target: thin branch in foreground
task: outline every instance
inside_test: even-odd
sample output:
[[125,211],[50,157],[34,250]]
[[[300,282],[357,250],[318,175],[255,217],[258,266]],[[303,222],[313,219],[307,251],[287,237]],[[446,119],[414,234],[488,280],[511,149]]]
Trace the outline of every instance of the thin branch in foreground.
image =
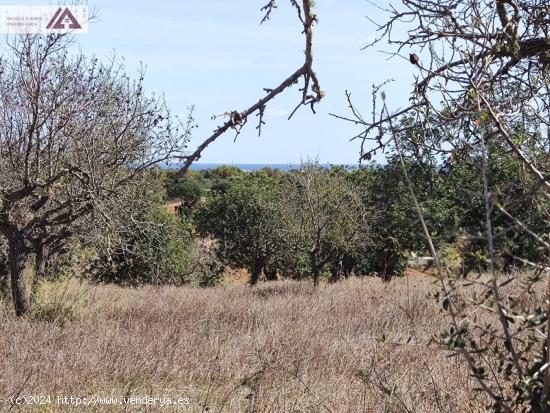
[[[197,147],[193,153],[182,157],[183,164],[177,175],[182,175],[188,170],[192,163],[198,160],[207,146],[216,140],[230,129],[235,129],[237,137],[242,127],[250,115],[258,112],[259,119],[257,128],[259,135],[264,124],[263,116],[267,104],[286,89],[294,85],[303,77],[304,85],[300,90],[302,93],[301,100],[291,113],[289,120],[301,106],[309,105],[314,114],[314,105],[322,99],[324,94],[320,87],[319,81],[313,69],[313,25],[318,21],[317,17],[312,11],[312,5],[310,0],[303,0],[301,8],[296,0],[291,0],[291,5],[298,10],[298,16],[303,26],[303,33],[305,37],[305,61],[296,71],[274,88],[263,88],[268,94],[243,111],[231,111],[232,117],[219,127]],[[267,11],[261,23],[269,19],[273,9],[277,7],[276,1],[272,0],[261,9]]]

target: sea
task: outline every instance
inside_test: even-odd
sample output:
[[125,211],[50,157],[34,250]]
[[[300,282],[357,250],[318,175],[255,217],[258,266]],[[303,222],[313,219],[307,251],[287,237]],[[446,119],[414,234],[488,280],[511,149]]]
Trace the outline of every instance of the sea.
[[[294,163],[286,163],[288,164],[280,163],[202,163],[198,163],[193,163],[190,168],[192,170],[198,171],[217,168],[221,166],[229,166],[238,168],[244,171],[255,171],[268,168],[279,170],[287,172],[288,171],[300,169],[300,164]],[[335,166],[341,166],[351,170],[357,168],[357,165],[346,165],[325,163],[319,165],[328,168]],[[177,165],[174,165],[173,168],[177,168]]]

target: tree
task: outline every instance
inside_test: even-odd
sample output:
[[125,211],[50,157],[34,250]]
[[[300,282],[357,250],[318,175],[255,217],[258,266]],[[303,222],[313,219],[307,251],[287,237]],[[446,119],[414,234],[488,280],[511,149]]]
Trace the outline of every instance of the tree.
[[[541,234],[547,225],[544,210],[540,208],[544,203],[536,181],[524,173],[520,162],[502,147],[491,145],[488,149],[488,166],[491,186],[496,208],[500,208],[507,213],[495,214],[492,219],[495,232],[499,234],[495,239],[495,252],[498,258],[498,269],[508,271],[513,267],[531,268],[527,263],[514,259],[514,257],[523,257],[529,262],[542,262],[546,253],[543,246],[532,242],[531,237],[525,229],[529,228]],[[442,172],[445,177],[442,194],[455,209],[457,215],[460,219],[459,226],[462,230],[465,243],[462,247],[463,269],[465,273],[473,271],[487,271],[490,254],[485,238],[478,235],[483,232],[485,211],[482,187],[482,177],[478,167],[481,162],[480,154],[464,155],[460,162],[446,166]],[[528,226],[526,227],[517,226],[514,217]]]
[[[544,275],[548,283],[547,302],[550,298],[550,250],[548,208],[550,196],[548,131],[550,127],[550,53],[548,7],[546,0],[519,1],[511,0],[458,1],[402,0],[402,7],[388,9],[388,20],[376,27],[382,35],[375,42],[388,38],[396,53],[426,51],[414,61],[414,70],[420,72],[411,91],[410,105],[391,114],[381,85],[373,88],[375,105],[371,122],[364,119],[347,94],[352,113],[347,119],[364,128],[358,136],[363,139],[361,157],[368,158],[375,150],[394,146],[403,171],[404,181],[413,202],[427,242],[437,267],[443,309],[448,312],[452,325],[441,342],[465,358],[482,391],[492,402],[495,411],[547,411],[550,407],[550,307],[526,308],[503,293],[498,272],[498,245],[504,237],[495,226],[495,219],[503,214],[513,228],[545,251],[535,263],[514,253],[515,248],[508,248],[508,254],[517,262],[529,265],[535,273],[525,284],[523,293],[528,294],[533,283]],[[482,204],[483,227],[481,232],[488,254],[487,267],[491,277],[483,285],[487,292],[473,302],[478,310],[496,315],[497,327],[480,325],[468,318],[464,303],[453,298],[459,285],[454,277],[445,277],[415,188],[406,167],[407,130],[416,132],[423,147],[453,164],[460,164],[464,158],[474,159]],[[542,225],[534,225],[516,212],[508,211],[494,179],[495,170],[490,167],[495,147],[503,148],[520,165],[521,177],[515,179],[516,188],[524,181],[533,189],[521,199],[542,212]],[[415,120],[403,127],[399,121],[402,116]],[[396,32],[407,33],[406,37],[393,36]],[[511,384],[501,387],[501,380]],[[438,134],[431,133],[435,127],[439,130]],[[499,344],[487,347],[486,342]]]
[[250,274],[250,283],[255,284],[263,274],[269,279],[276,278],[276,274],[280,257],[286,247],[285,225],[281,201],[284,188],[282,180],[278,177],[269,175],[263,171],[242,174],[230,182],[227,191],[215,194],[198,209],[194,217],[198,232],[201,236],[215,239],[215,252],[219,259],[226,265],[246,268]]
[[231,166],[222,165],[216,168],[203,171],[203,175],[206,179],[210,181],[210,188],[209,188],[212,193],[222,193],[226,192],[230,185],[232,180],[237,178],[243,175],[244,173],[241,169]]
[[126,190],[137,183],[143,172],[160,163],[165,163],[180,155],[189,136],[189,129],[180,131],[161,99],[143,95],[143,76],[132,81],[114,61],[106,65],[80,55],[69,53],[71,38],[64,35],[26,35],[16,37],[10,45],[10,54],[2,60],[0,75],[0,97],[3,108],[0,116],[0,233],[7,239],[12,292],[16,315],[24,315],[30,307],[25,278],[25,270],[30,252],[35,252],[38,258],[62,250],[64,243],[76,234],[92,234],[95,228],[110,227],[110,212],[124,207]]
[[[383,279],[388,280],[395,276],[403,275],[406,266],[409,253],[427,254],[425,242],[412,200],[404,183],[401,167],[396,157],[390,157],[385,165],[370,164],[351,172],[350,178],[360,190],[361,198],[365,207],[377,212],[376,219],[371,219],[372,246],[367,253],[370,269],[378,273]],[[442,179],[437,168],[431,164],[416,160],[407,162],[408,171],[419,193],[419,201],[426,212],[426,220],[434,230],[436,239],[441,242],[450,242],[458,231],[458,220],[454,210],[446,198],[441,196],[441,187]]]
[[338,266],[345,256],[358,247],[369,242],[370,231],[366,216],[366,212],[356,191],[346,179],[344,175],[336,170],[329,170],[321,167],[316,163],[304,163],[300,170],[291,174],[290,178],[291,184],[286,203],[286,214],[291,221],[289,232],[293,249],[307,255],[309,259],[309,267],[315,286],[318,286],[323,267],[330,263],[336,264],[334,279],[338,278]]
[[172,200],[177,199],[181,202],[181,206],[179,208],[179,213],[184,216],[189,216],[196,207],[197,205],[206,194],[206,183],[204,177],[200,172],[188,170],[183,176],[177,177],[176,175],[176,171],[166,171],[164,175],[166,192],[168,199]]

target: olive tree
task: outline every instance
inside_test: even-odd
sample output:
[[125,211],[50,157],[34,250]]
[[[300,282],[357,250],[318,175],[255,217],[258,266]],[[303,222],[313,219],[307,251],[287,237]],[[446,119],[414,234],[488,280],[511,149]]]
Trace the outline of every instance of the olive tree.
[[64,242],[79,234],[86,235],[111,225],[110,215],[113,210],[124,207],[123,203],[127,189],[136,184],[143,172],[160,163],[170,162],[175,156],[181,156],[190,129],[180,131],[161,98],[146,96],[143,90],[143,75],[134,81],[126,75],[122,66],[113,61],[106,64],[70,51],[71,38],[64,35],[23,35],[11,39],[0,66],[0,98],[2,105],[0,116],[0,233],[7,239],[11,286],[16,315],[24,315],[30,308],[25,272],[29,255],[34,252],[38,258],[63,248]]

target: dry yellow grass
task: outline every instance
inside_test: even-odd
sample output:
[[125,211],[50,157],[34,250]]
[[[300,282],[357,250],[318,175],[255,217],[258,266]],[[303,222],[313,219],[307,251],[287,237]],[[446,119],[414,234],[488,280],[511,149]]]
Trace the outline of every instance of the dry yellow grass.
[[[5,400],[14,395],[49,395],[54,399],[49,406],[34,407],[35,411],[112,411],[309,412],[480,412],[482,404],[473,391],[475,384],[462,363],[428,342],[449,324],[429,294],[435,289],[428,278],[414,277],[384,283],[377,279],[350,280],[334,285],[322,285],[317,291],[307,282],[276,282],[255,287],[232,285],[209,289],[174,287],[124,289],[112,286],[95,286],[74,281],[44,285],[41,312],[26,320],[17,320],[5,302],[0,311],[0,398]],[[189,405],[182,407],[105,406],[60,408],[55,401],[57,396],[152,396],[189,397]],[[59,310],[60,303],[67,303],[68,311]],[[33,411],[29,405],[20,411]]]

